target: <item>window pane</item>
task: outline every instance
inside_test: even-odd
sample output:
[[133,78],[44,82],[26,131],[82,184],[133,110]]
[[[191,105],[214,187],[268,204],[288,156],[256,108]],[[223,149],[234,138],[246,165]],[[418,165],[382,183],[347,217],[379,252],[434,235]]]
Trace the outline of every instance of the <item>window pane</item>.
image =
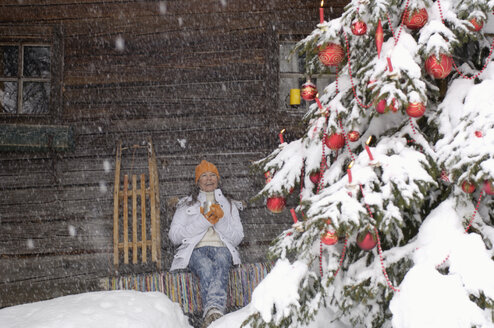
[[17,82],[4,82],[0,81],[0,113],[4,113],[15,114],[17,111],[17,99],[18,89]]
[[50,77],[50,47],[34,46],[26,46],[24,48],[23,77]]
[[18,64],[19,48],[16,46],[0,46],[0,76],[5,77],[16,77],[18,74]]
[[23,101],[21,113],[24,114],[44,114],[48,113],[49,98],[50,90],[50,83],[30,82],[25,82],[23,85],[23,93],[22,97]]

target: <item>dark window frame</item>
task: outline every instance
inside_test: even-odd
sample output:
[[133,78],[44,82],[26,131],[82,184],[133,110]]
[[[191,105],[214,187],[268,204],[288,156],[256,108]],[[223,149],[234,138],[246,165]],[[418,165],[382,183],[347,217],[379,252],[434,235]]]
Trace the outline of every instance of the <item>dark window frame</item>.
[[[17,66],[17,76],[8,77],[6,76],[0,76],[0,82],[13,82],[17,83],[17,92],[16,113],[0,112],[0,115],[26,115],[30,116],[35,115],[41,115],[45,116],[50,114],[50,106],[51,92],[48,96],[48,111],[45,113],[24,113],[23,109],[24,103],[24,91],[25,83],[33,82],[38,83],[49,83],[51,90],[52,80],[52,70],[51,65],[53,58],[52,44],[41,42],[37,43],[29,42],[19,42],[15,43],[9,42],[0,42],[0,47],[4,46],[9,47],[17,47],[18,51]],[[40,47],[49,48],[50,64],[50,71],[48,77],[34,77],[26,76],[25,71],[25,49],[29,47]]]
[[[16,113],[12,113],[0,112],[0,123],[14,123],[57,124],[62,122],[62,112],[63,68],[63,31],[61,25],[47,25],[41,26],[37,25],[21,24],[0,24],[0,45],[7,45],[24,46],[19,48],[19,61],[18,66],[23,65],[22,53],[21,48],[28,46],[46,46],[50,48],[50,78],[21,77],[21,71],[13,78],[18,81],[23,81],[46,82],[50,83],[49,89],[48,112],[40,114],[19,113],[19,101]],[[18,92],[17,99],[22,98],[22,93]],[[22,86],[17,89],[22,91]],[[2,81],[7,80],[3,76]]]

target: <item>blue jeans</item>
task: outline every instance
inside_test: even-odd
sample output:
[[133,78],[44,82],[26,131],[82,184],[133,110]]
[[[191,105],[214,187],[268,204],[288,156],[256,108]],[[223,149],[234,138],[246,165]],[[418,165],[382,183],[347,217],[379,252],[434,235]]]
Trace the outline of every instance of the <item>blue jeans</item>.
[[232,263],[232,257],[230,251],[225,247],[204,246],[193,250],[189,263],[189,267],[194,274],[199,278],[202,303],[205,315],[209,309],[216,308],[225,314],[227,298],[227,292],[229,273]]

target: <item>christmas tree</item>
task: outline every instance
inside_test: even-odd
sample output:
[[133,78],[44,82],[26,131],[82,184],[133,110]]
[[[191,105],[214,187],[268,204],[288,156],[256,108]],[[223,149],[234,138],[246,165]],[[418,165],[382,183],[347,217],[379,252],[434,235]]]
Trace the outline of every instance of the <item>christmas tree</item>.
[[318,24],[311,34],[297,44],[297,51],[305,56],[307,76],[336,67],[337,79],[318,94],[310,81],[302,87],[302,96],[312,104],[303,118],[307,128],[300,139],[284,142],[268,156],[254,164],[266,175],[266,184],[257,196],[267,198],[267,207],[274,212],[280,212],[288,199],[296,200],[296,205],[290,209],[294,224],[274,241],[270,251],[274,258],[293,263],[295,269],[305,265],[307,270],[298,270],[298,296],[291,301],[273,302],[271,314],[255,313],[244,322],[245,327],[301,327],[311,322],[318,311],[330,311],[342,322],[352,327],[492,327],[494,323],[494,184],[494,67],[492,63],[493,39],[484,35],[482,27],[494,10],[494,1],[450,0],[351,0],[341,17]]

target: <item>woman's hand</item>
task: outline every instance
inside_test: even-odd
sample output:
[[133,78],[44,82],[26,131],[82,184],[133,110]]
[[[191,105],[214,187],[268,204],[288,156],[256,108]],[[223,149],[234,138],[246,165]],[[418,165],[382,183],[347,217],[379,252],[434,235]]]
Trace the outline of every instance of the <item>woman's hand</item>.
[[222,218],[224,215],[224,213],[220,205],[218,204],[212,204],[210,207],[210,211],[207,213],[210,213],[218,218],[218,220]]
[[210,212],[204,213],[204,209],[202,206],[200,209],[201,212],[204,216],[211,224],[215,225],[224,215],[224,213],[220,205],[216,204],[212,204],[209,211]]

